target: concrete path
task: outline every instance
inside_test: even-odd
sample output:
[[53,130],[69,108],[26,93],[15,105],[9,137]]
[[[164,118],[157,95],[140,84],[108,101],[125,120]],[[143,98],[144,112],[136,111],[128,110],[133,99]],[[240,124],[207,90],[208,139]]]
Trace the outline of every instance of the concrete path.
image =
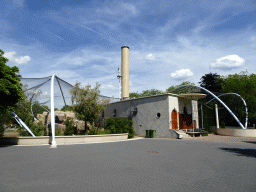
[[217,142],[192,139],[158,139],[147,138],[116,142],[76,145],[60,145],[55,150],[46,146],[0,146],[0,191],[24,192],[59,191],[63,192],[78,191],[147,191],[180,191],[184,192],[213,191],[252,192],[256,191],[256,147],[255,143],[246,142],[234,143]]

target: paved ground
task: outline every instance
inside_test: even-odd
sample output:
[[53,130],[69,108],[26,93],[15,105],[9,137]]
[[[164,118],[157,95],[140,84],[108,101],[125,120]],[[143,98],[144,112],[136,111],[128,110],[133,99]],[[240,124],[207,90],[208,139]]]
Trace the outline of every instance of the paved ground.
[[[58,191],[127,191],[187,191],[191,192],[196,191],[226,191],[256,192],[256,146],[253,139],[249,139],[245,142],[239,141],[235,137],[236,142],[217,142],[217,139],[221,140],[221,137],[230,138],[223,136],[218,136],[213,139],[214,135],[209,137],[190,139],[141,139],[118,142],[77,145],[60,145],[55,150],[46,146],[0,146],[0,150],[1,154],[0,159],[0,192],[12,191],[23,192]],[[207,138],[210,141],[202,141]]]

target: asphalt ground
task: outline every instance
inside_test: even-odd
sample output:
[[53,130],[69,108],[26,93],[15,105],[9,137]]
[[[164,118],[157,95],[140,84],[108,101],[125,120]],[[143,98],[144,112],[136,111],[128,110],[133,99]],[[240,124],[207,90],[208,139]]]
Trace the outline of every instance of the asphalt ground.
[[244,142],[238,143],[229,143],[208,141],[168,139],[145,138],[142,139],[103,143],[67,145],[60,145],[56,148],[49,148],[49,146],[0,146],[1,155],[0,158],[0,191],[24,192],[59,191],[63,192],[68,191],[137,191],[169,191],[196,192],[201,191],[205,192],[209,191],[256,192],[256,147],[255,143]]

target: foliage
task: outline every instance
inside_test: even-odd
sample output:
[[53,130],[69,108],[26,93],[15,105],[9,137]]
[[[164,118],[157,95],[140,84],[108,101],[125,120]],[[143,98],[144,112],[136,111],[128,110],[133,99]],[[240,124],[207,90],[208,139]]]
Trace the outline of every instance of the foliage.
[[102,130],[104,131],[99,130],[95,127],[94,127],[89,131],[88,135],[100,135],[105,134],[109,134],[112,132],[109,130]]
[[160,90],[154,89],[150,89],[152,90],[145,90],[141,92],[143,93],[137,93],[139,92],[135,93],[135,92],[129,94],[129,97],[132,98],[141,98],[149,96],[164,94],[164,92]]
[[129,93],[129,97],[132,98],[140,98],[141,97],[141,93],[136,92],[138,93],[133,92],[131,93]]
[[[96,86],[93,88],[89,85],[86,86],[81,88],[81,83],[77,82],[73,88],[71,89],[72,101],[73,108],[77,118],[84,121],[89,123],[94,126],[99,127],[100,125],[99,121],[100,115],[105,109],[107,104],[109,104],[109,100],[107,99],[99,100],[100,90],[99,91],[100,84],[96,83]],[[76,101],[76,103],[74,106],[74,101]]]
[[107,117],[106,123],[105,130],[111,130],[109,131],[113,134],[124,133],[128,133],[128,138],[133,138],[135,136],[135,132],[133,128],[133,121],[125,118],[117,118],[109,117],[108,119]]
[[[256,75],[254,74],[250,74],[246,71],[243,71],[238,74],[228,75],[228,76],[224,78],[225,82],[225,83],[222,87],[222,93],[236,93],[240,95],[245,101],[248,107],[248,113],[249,125],[255,123],[256,121],[256,101],[255,103],[256,95]],[[245,109],[244,105],[242,101],[238,96],[230,95],[226,95],[221,98],[228,106],[237,116],[241,122],[244,122],[246,116]],[[233,125],[237,126],[238,124],[230,114],[228,113],[226,117],[229,125]]]
[[213,73],[208,73],[210,74],[205,74],[205,75],[201,77],[200,82],[199,81],[200,86],[214,93],[220,93],[222,89],[222,84],[224,83],[220,77],[217,73],[211,74]]
[[14,67],[10,67],[5,64],[8,62],[8,58],[3,57],[4,53],[5,52],[0,49],[0,93],[1,97],[0,104],[0,114],[2,114],[6,112],[7,111],[13,111],[13,110],[15,106],[19,101],[23,99],[22,85],[20,82],[21,75],[19,75],[15,74],[19,72],[19,68],[15,66]]
[[195,87],[186,87],[178,89],[173,92],[171,92],[173,90],[181,86],[188,85],[195,85],[195,84],[188,81],[185,81],[180,84],[175,86],[172,86],[166,89],[166,92],[169,93],[169,92],[177,94],[181,94],[192,93],[200,92],[200,89]]
[[3,137],[4,135],[5,128],[4,127],[1,123],[0,126],[0,137]]
[[[60,111],[65,111],[63,112],[69,111],[73,111],[73,109],[74,111],[73,106],[65,105],[67,106],[63,106]],[[67,107],[67,108],[66,109],[66,107]]]
[[70,135],[77,134],[77,128],[75,126],[75,122],[74,124],[73,119],[67,118],[67,119],[64,123],[66,126],[66,128],[64,132],[64,135]]
[[61,128],[57,128],[56,130],[55,128],[55,136],[63,136],[63,134]]
[[[32,119],[31,118],[27,118],[24,123],[25,123],[25,124],[32,132],[35,136],[44,136],[46,135],[45,131],[45,127],[42,122],[37,123],[39,124],[34,123]],[[18,131],[20,136],[31,136],[29,132],[23,127],[17,126],[18,127]]]

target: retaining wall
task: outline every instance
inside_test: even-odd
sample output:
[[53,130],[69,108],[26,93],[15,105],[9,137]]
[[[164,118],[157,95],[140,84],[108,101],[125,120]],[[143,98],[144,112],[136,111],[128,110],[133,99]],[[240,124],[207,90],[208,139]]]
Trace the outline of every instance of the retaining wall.
[[[57,145],[68,144],[79,144],[94,143],[106,141],[116,141],[127,140],[128,138],[128,133],[125,133],[121,134],[117,134],[97,135],[89,135],[69,136],[55,136],[56,143]],[[44,145],[51,144],[52,138],[51,136],[38,136],[34,137],[31,136],[27,137],[1,137],[0,140],[0,145]]]
[[230,136],[234,136],[249,137],[256,137],[256,129],[238,129],[224,128],[220,128],[218,129],[217,130],[217,134],[221,135]]

